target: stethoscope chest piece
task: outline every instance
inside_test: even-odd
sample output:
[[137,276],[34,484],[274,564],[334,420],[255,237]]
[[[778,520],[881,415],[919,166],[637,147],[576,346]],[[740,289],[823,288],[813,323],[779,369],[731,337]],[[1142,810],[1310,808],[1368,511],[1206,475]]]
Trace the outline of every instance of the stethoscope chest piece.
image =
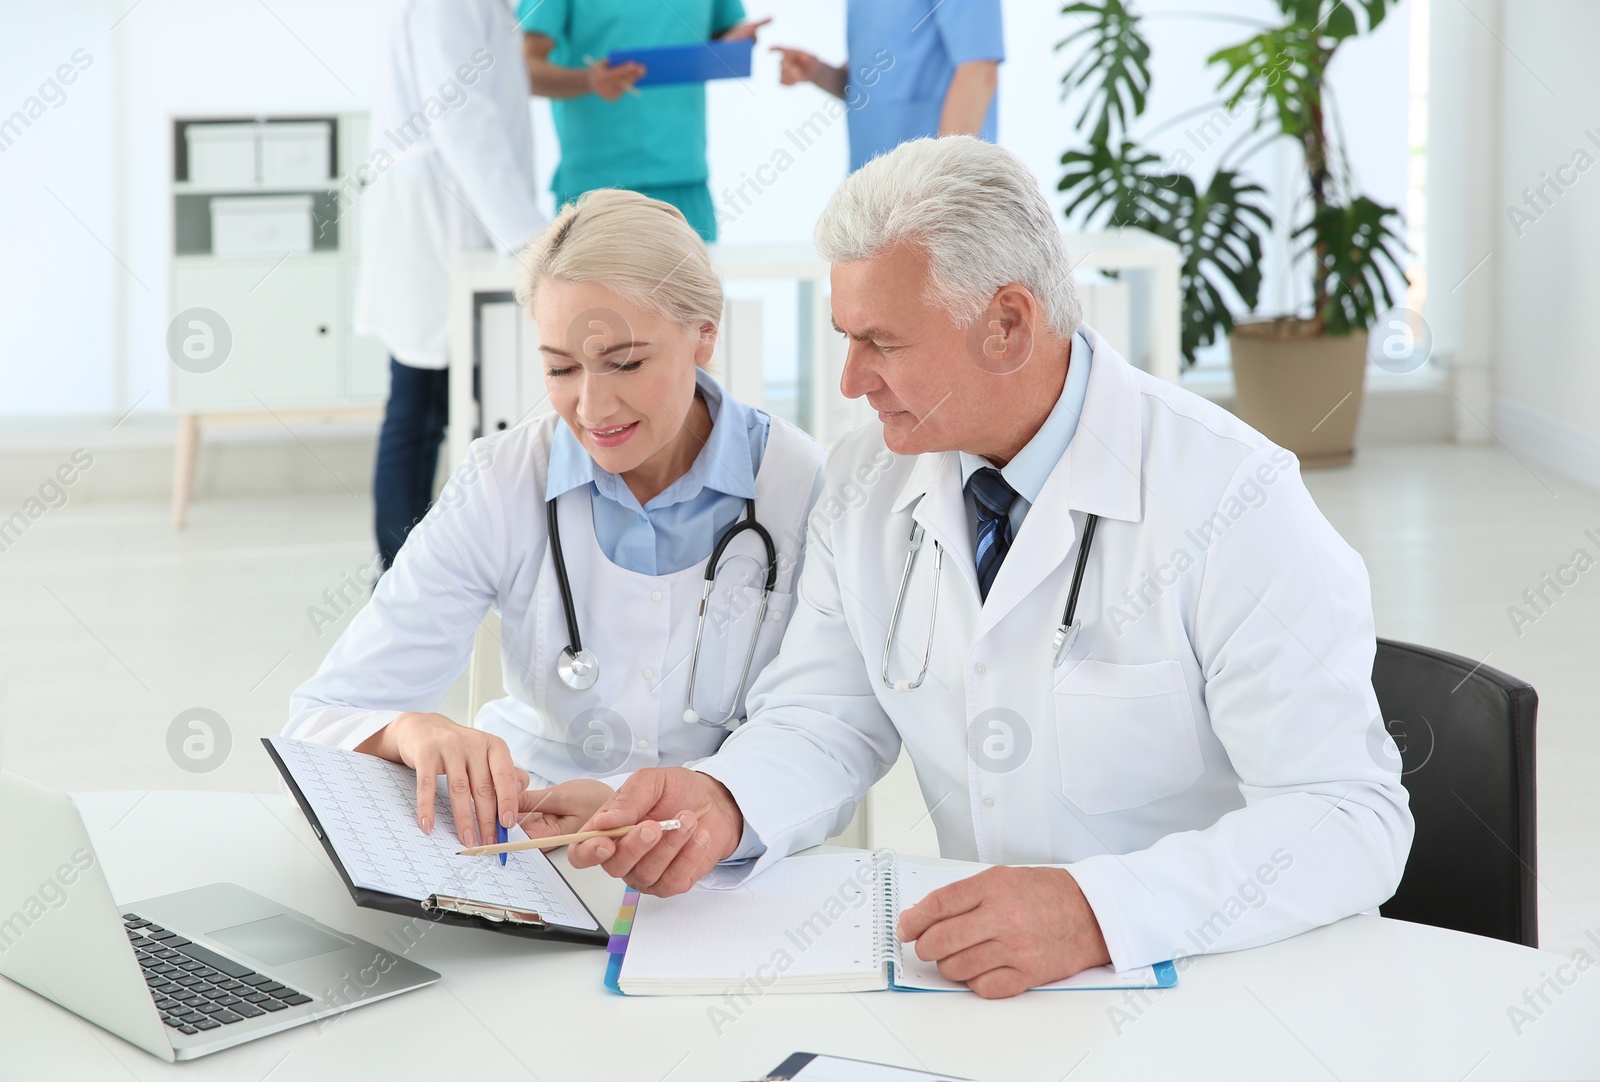
[[557,659],[556,666],[560,680],[572,690],[585,690],[593,686],[597,681],[599,668],[597,659],[593,653],[584,647],[575,651],[569,646],[562,650]]

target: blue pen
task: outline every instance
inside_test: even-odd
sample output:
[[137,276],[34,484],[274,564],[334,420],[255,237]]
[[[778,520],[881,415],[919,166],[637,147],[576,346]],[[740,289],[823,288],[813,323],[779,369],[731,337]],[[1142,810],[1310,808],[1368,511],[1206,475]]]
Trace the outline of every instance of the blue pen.
[[[497,825],[497,839],[498,843],[503,844],[507,842],[508,838],[507,828],[501,825]],[[504,866],[507,861],[508,853],[500,853],[499,857],[501,865]]]

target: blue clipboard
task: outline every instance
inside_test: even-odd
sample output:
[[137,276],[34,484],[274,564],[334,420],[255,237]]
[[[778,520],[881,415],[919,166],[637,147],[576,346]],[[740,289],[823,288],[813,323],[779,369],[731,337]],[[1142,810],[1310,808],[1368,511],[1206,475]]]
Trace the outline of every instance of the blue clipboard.
[[717,41],[702,43],[617,50],[608,53],[607,61],[612,67],[629,62],[637,62],[646,66],[646,74],[633,85],[640,88],[701,82],[717,79],[748,78],[751,74],[754,39],[743,39],[729,42]]

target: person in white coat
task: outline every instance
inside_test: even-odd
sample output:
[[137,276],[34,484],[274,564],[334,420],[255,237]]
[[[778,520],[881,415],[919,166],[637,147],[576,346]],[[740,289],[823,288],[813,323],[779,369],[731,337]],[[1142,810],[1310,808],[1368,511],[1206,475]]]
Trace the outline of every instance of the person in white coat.
[[[600,828],[687,814],[692,829],[585,841],[570,851],[573,866],[601,865],[643,892],[674,895],[717,867],[714,882],[736,881],[837,832],[903,748],[910,755],[945,856],[999,865],[933,893],[901,917],[897,937],[983,996],[1007,996],[1108,961],[1119,969],[1270,942],[1380,905],[1398,886],[1414,828],[1371,680],[1376,639],[1365,567],[1308,496],[1294,457],[1213,403],[1133,368],[1081,319],[1066,249],[1036,180],[1012,153],[966,136],[909,142],[857,172],[834,196],[816,230],[818,249],[832,262],[832,315],[850,343],[841,389],[876,406],[881,422],[850,433],[829,457],[829,481],[850,477],[887,450],[894,458],[854,507],[813,519],[798,608],[780,654],[754,687],[750,722],[696,768],[637,772],[590,822]],[[1078,569],[1082,579],[1072,617],[1064,619]]]
[[367,161],[357,168],[363,229],[363,255],[357,289],[355,331],[376,337],[391,354],[389,393],[374,472],[375,528],[382,567],[389,567],[400,544],[431,503],[438,455],[448,414],[448,291],[451,269],[464,253],[495,249],[514,253],[534,238],[548,221],[537,205],[527,77],[520,53],[521,35],[506,0],[397,0],[390,15],[382,75],[372,117],[372,147]]
[[[754,676],[773,658],[793,612],[794,581],[803,563],[805,522],[823,483],[823,450],[795,426],[735,399],[705,371],[714,351],[724,297],[704,244],[677,208],[632,192],[597,189],[564,210],[522,257],[518,296],[535,317],[552,413],[478,440],[314,676],[294,691],[286,735],[376,754],[416,770],[419,824],[434,827],[436,778],[447,776],[452,819],[467,846],[519,821],[532,834],[563,833],[585,820],[634,768],[693,762],[712,753],[744,717]],[[469,728],[436,711],[472,651],[475,631],[491,608],[498,614],[506,696],[485,704]]]

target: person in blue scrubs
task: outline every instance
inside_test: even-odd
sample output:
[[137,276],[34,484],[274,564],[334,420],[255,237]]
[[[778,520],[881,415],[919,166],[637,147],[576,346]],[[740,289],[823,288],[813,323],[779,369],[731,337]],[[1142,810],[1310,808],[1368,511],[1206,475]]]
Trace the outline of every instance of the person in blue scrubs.
[[1001,0],[847,0],[847,59],[836,67],[803,50],[782,46],[781,82],[786,86],[810,81],[849,105],[848,130],[852,173],[873,158],[911,139],[959,134],[973,135],[991,143],[997,142],[997,67],[1004,59]]
[[551,186],[559,210],[587,191],[604,188],[629,189],[676,206],[706,242],[717,237],[715,210],[707,183],[705,86],[701,83],[640,88],[632,85],[647,72],[637,62],[610,67],[604,60],[613,50],[752,38],[768,18],[745,23],[742,0],[518,0],[518,18],[524,33],[524,55],[533,94],[549,98],[562,155]]

